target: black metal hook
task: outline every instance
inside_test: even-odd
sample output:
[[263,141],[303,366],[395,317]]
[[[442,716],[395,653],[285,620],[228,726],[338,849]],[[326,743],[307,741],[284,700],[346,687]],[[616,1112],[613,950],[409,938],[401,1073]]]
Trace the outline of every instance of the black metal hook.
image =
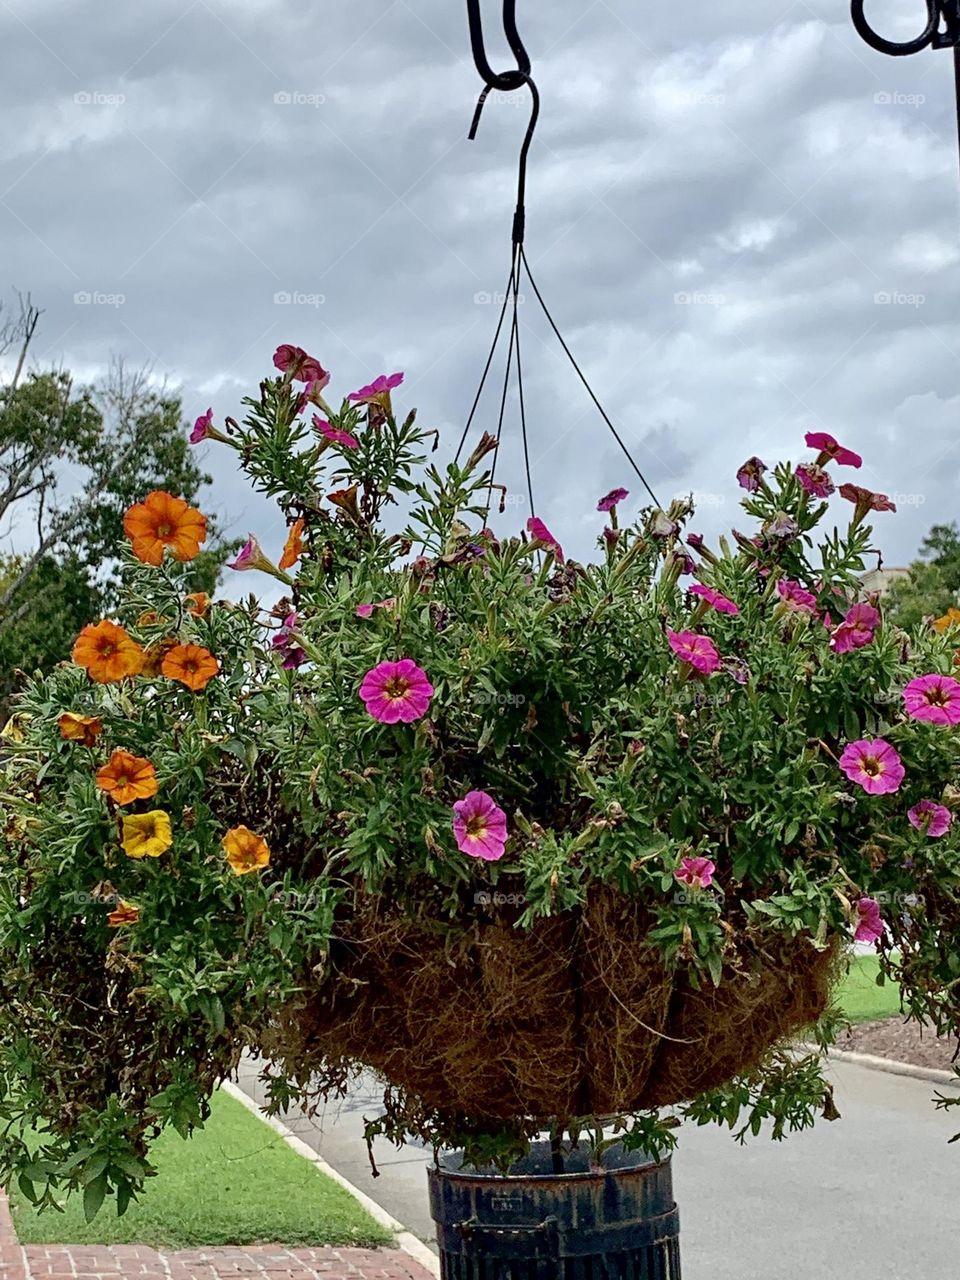
[[491,89],[507,92],[527,87],[530,91],[532,101],[531,114],[519,159],[518,197],[513,226],[513,244],[518,247],[523,242],[525,226],[525,198],[527,159],[539,115],[540,104],[539,93],[531,75],[531,62],[518,31],[516,23],[516,0],[503,0],[503,24],[506,37],[517,63],[517,69],[498,73],[493,71],[486,54],[484,43],[480,0],[467,0],[468,19],[472,51],[475,65],[484,85],[475,110],[468,136],[471,141],[475,139],[484,105]]
[[927,12],[927,24],[923,32],[913,40],[904,42],[890,41],[878,34],[870,25],[865,15],[865,0],[852,0],[851,10],[854,26],[864,41],[879,51],[892,56],[902,56],[914,54],[926,48],[947,48],[960,46],[960,0],[925,0]]

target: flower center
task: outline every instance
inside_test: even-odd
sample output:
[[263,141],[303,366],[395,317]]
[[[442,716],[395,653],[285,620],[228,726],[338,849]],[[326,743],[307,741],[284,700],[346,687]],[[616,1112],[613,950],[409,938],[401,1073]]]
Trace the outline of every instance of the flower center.
[[100,656],[105,659],[109,659],[115,655],[117,651],[116,645],[111,640],[106,640],[101,642],[99,649]]
[[163,539],[169,538],[172,534],[173,531],[170,525],[166,523],[160,523],[156,530],[158,538]]
[[881,762],[876,756],[864,756],[862,759],[862,768],[864,773],[871,777],[877,777],[883,774],[883,767]]
[[930,706],[945,707],[949,704],[949,698],[943,686],[937,685],[926,690],[924,695],[926,700]]
[[482,839],[486,837],[488,830],[486,819],[481,815],[475,815],[468,819],[465,825],[466,833],[469,837],[476,839]]
[[410,688],[410,684],[408,680],[401,676],[394,676],[386,681],[383,687],[385,695],[389,698],[397,700],[401,700],[405,698],[408,693]]

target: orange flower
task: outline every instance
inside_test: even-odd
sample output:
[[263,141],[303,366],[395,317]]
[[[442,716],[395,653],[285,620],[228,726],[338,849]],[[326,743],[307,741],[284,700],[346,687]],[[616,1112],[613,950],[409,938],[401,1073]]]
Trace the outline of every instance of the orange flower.
[[109,927],[116,928],[137,923],[139,918],[139,907],[135,904],[121,898],[116,908],[108,914],[107,921]]
[[185,598],[186,611],[190,614],[197,617],[203,617],[207,614],[210,602],[208,594],[204,592],[189,593]]
[[302,517],[295,521],[289,532],[279,563],[279,569],[284,570],[290,568],[298,561],[304,549],[303,534],[305,526],[305,521]]
[[62,738],[69,741],[77,741],[88,747],[94,746],[102,730],[102,722],[101,718],[80,715],[76,713],[65,712],[58,717],[58,724]]
[[123,628],[105,619],[97,624],[84,627],[74,645],[72,657],[76,664],[86,669],[91,679],[100,683],[118,682],[125,677],[139,674],[143,667],[144,651],[128,634]]
[[161,565],[165,548],[169,547],[177,561],[189,561],[196,557],[207,536],[206,519],[199,511],[189,506],[184,500],[159,490],[151,492],[144,501],[133,506],[124,515],[124,529],[131,541],[134,554],[142,562],[156,566]]
[[960,624],[960,609],[954,607],[950,607],[945,615],[933,621],[932,625],[934,630],[939,633],[943,633],[951,627]]
[[109,795],[116,804],[125,805],[137,799],[146,799],[156,794],[158,787],[155,768],[149,760],[119,749],[113,752],[108,762],[99,769],[96,776],[97,786]]
[[145,653],[142,674],[148,677],[154,677],[160,674],[164,658],[180,642],[174,637],[167,637],[147,647]]
[[162,673],[170,679],[178,681],[194,692],[201,691],[220,670],[220,663],[209,650],[201,646],[189,643],[175,645],[164,657],[161,666]]
[[222,843],[227,861],[237,877],[267,867],[270,862],[270,851],[265,841],[245,826],[241,825],[230,829],[223,838]]

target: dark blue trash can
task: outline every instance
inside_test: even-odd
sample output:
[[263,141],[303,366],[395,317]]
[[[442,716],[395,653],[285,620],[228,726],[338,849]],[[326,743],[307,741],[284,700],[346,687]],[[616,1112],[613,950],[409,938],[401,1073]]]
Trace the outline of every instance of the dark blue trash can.
[[464,1165],[458,1155],[442,1156],[439,1167],[428,1170],[431,1213],[436,1224],[443,1280],[680,1280],[678,1211],[673,1198],[670,1160],[655,1161],[639,1153],[627,1153],[618,1144],[605,1152],[601,1168],[591,1168],[587,1146],[564,1152],[564,1173],[555,1175],[550,1143],[540,1142],[505,1175]]

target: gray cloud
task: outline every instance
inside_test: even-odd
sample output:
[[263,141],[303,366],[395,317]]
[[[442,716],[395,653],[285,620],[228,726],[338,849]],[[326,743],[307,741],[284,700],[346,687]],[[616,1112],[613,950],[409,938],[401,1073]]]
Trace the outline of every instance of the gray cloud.
[[[960,473],[957,296],[960,279],[960,202],[949,54],[890,60],[863,46],[836,3],[637,6],[627,0],[518,6],[544,104],[529,174],[528,255],[552,310],[613,418],[660,492],[725,496],[706,505],[697,524],[709,533],[736,520],[735,467],[748,455],[799,457],[804,430],[828,428],[866,456],[862,482],[905,499],[879,530],[889,561],[908,559],[930,522],[954,518]],[[496,306],[474,299],[505,287],[518,148],[527,117],[521,94],[491,96],[475,143],[464,138],[478,89],[459,3],[358,0],[339,6],[264,0],[159,0],[147,7],[68,0],[8,0],[0,9],[5,68],[0,98],[8,125],[0,145],[0,215],[9,283],[30,289],[46,311],[38,354],[92,378],[115,350],[182,387],[186,412],[238,413],[240,398],[268,369],[276,343],[293,340],[316,352],[343,393],[381,371],[402,368],[422,420],[458,438],[495,324]],[[529,299],[524,303],[524,358],[538,507],[576,555],[589,551],[596,498],[616,483],[639,488]],[[250,495],[224,455],[211,451],[218,505],[236,525],[277,540],[280,521]],[[522,491],[516,411],[509,416],[500,474]],[[891,34],[910,35],[911,17],[891,14]],[[490,37],[493,65],[509,65],[501,40]],[[491,394],[476,424],[489,427],[496,410]]]

